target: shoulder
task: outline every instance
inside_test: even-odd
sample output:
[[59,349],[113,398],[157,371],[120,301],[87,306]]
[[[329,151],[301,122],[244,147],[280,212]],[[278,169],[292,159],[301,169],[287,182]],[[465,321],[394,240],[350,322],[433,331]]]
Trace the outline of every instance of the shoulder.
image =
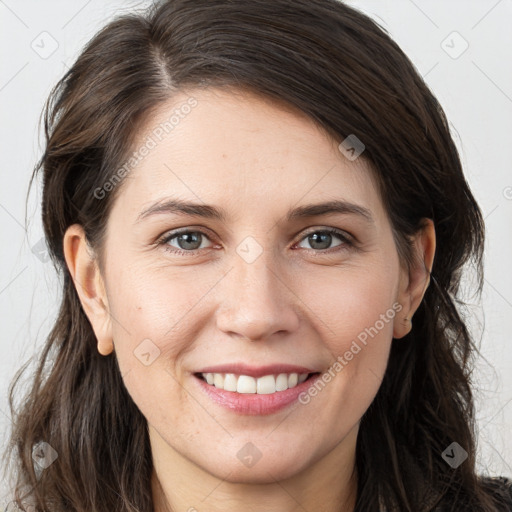
[[511,507],[512,511],[512,478],[503,476],[492,476],[480,475],[479,480],[486,488],[495,493],[503,497]]
[[[499,507],[506,507],[505,509],[501,508],[493,509],[497,512],[512,512],[512,478],[501,476],[478,475],[478,483],[483,487],[488,495],[492,495],[494,499],[493,499]],[[434,512],[447,512],[453,510],[454,501],[446,501],[436,507]],[[452,496],[450,500],[454,499]],[[466,512],[467,508],[464,509]]]
[[503,476],[491,476],[481,475],[479,478],[482,483],[487,484],[492,487],[503,488],[509,491],[512,491],[512,478]]

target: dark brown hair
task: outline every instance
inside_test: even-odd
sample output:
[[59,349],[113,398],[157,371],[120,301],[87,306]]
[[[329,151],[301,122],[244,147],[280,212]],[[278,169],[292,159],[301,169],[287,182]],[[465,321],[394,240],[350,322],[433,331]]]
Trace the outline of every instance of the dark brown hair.
[[[430,283],[407,338],[393,341],[388,368],[376,398],[363,416],[357,441],[358,512],[377,511],[379,493],[389,510],[430,511],[443,504],[443,510],[504,511],[504,499],[476,474],[474,409],[470,379],[473,356],[478,351],[460,314],[459,287],[462,269],[470,263],[478,274],[477,292],[481,292],[484,227],[481,212],[466,182],[443,110],[407,57],[381,27],[365,15],[335,0],[171,0],[156,3],[143,13],[119,16],[95,36],[51,93],[44,111],[46,148],[30,179],[43,172],[42,214],[46,240],[53,263],[63,279],[63,292],[59,315],[42,352],[31,387],[19,408],[14,405],[14,391],[24,369],[20,370],[11,385],[9,397],[14,424],[9,453],[15,462],[17,505],[22,506],[22,488],[28,488],[38,511],[67,512],[149,512],[153,510],[150,480],[152,466],[147,423],[124,386],[114,353],[106,357],[97,353],[95,335],[82,308],[63,256],[63,237],[68,225],[81,223],[91,246],[101,254],[109,211],[122,183],[100,201],[94,191],[110,180],[129,156],[139,127],[160,104],[185,88],[231,86],[251,90],[304,112],[338,142],[353,133],[366,145],[363,157],[370,162],[390,218],[401,261],[407,266],[411,255],[407,240],[421,228],[424,217],[434,221],[438,243]],[[35,474],[31,448],[41,440],[50,444],[59,456],[42,474]],[[469,453],[466,461],[453,470],[440,455],[455,440]]]

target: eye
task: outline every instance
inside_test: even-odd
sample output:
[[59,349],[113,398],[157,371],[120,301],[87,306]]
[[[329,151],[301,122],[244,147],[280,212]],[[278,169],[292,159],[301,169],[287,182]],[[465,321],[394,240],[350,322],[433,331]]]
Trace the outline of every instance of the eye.
[[[205,232],[198,230],[185,229],[183,230],[169,233],[163,236],[156,244],[162,246],[165,250],[175,254],[191,256],[195,255],[196,251],[213,246],[206,246],[202,243],[210,239]],[[312,248],[313,252],[328,253],[344,250],[355,247],[354,243],[351,236],[340,230],[333,228],[327,228],[325,229],[318,229],[314,231],[310,231],[301,241],[308,241]],[[330,247],[334,238],[338,238],[341,242],[334,246]]]
[[[165,235],[158,243],[158,245],[162,245],[164,249],[173,253],[185,255],[190,255],[201,248],[205,248],[202,242],[208,238],[205,232],[199,231],[194,231],[187,229]],[[171,241],[175,241],[176,245],[169,244]]]
[[[342,250],[353,247],[354,244],[350,236],[340,230],[333,228],[311,231],[302,240],[308,241],[311,247],[316,250],[322,252],[334,252],[327,249]],[[341,242],[333,247],[329,247],[333,240],[333,236],[341,240]]]

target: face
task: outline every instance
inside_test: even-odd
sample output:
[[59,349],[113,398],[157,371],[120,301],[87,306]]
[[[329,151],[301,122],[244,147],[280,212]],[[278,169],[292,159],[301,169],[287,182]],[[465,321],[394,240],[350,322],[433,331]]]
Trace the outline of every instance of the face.
[[[102,354],[108,353],[111,338],[127,390],[149,423],[151,442],[180,455],[210,473],[234,481],[267,481],[269,477],[286,478],[309,467],[355,437],[360,420],[377,393],[387,362],[392,338],[407,333],[400,327],[411,306],[407,276],[399,262],[391,227],[369,167],[362,157],[350,161],[338,150],[339,145],[304,115],[252,94],[219,89],[184,92],[157,110],[141,131],[136,148],[151,147],[122,184],[108,220],[102,281],[109,315],[104,322],[90,313]],[[184,108],[175,127],[162,135],[161,126],[192,96],[191,108]],[[291,388],[273,392],[271,377],[258,380],[250,376],[259,369],[261,375],[274,374]],[[211,386],[196,374],[223,365],[236,365],[228,370],[219,368]],[[250,391],[253,384],[261,393],[247,393],[218,389],[215,384]],[[317,374],[295,387],[293,373]],[[241,463],[246,455],[262,456],[254,465]],[[179,210],[176,201],[200,206]],[[331,207],[305,208],[331,202]],[[222,374],[234,373],[222,381]]]

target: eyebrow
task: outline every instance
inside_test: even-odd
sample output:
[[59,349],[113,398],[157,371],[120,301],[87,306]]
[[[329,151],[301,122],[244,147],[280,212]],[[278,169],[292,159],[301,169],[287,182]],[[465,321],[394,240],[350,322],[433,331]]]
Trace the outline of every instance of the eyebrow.
[[[154,204],[143,210],[137,218],[136,223],[140,222],[147,217],[159,214],[172,214],[196,216],[225,222],[228,217],[227,213],[224,209],[210,205],[190,202],[177,199],[165,199]],[[322,203],[304,205],[289,210],[286,216],[286,221],[291,222],[305,218],[331,214],[347,214],[358,215],[371,224],[375,222],[370,210],[362,206],[358,205],[342,200],[334,200]]]

